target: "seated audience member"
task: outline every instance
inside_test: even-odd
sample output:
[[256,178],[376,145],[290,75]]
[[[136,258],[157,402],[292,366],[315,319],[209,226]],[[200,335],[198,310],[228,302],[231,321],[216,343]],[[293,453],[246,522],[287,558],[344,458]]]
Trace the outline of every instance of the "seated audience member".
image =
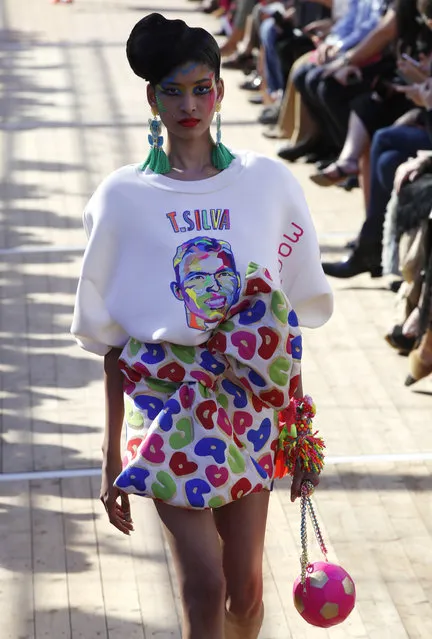
[[[312,2],[303,0],[277,0],[273,2],[255,3],[247,17],[244,38],[236,46],[235,52],[222,62],[225,69],[247,69],[255,62],[253,53],[255,49],[262,47],[265,70],[265,74],[276,87],[273,92],[284,88],[277,80],[282,76],[287,77],[292,61],[305,50],[313,48],[309,35],[303,35],[300,31],[303,26],[328,14],[328,10]],[[280,60],[273,60],[275,50],[280,54]]]
[[419,151],[416,157],[410,159],[397,168],[393,191],[385,214],[382,261],[384,275],[402,276],[396,299],[395,309],[396,311],[395,324],[385,337],[387,342],[402,354],[408,354],[414,347],[420,336],[420,308],[423,304],[424,294],[424,270],[427,263],[425,248],[425,239],[430,221],[432,202],[432,152]]
[[[272,125],[263,131],[264,136],[273,139],[290,139],[291,146],[298,143],[304,144],[317,137],[316,124],[302,103],[300,95],[295,88],[293,81],[294,73],[312,57],[308,51],[295,60],[290,66],[290,70],[287,80],[276,126]],[[334,23],[343,16],[347,8],[348,0],[334,0],[331,4],[331,18],[311,22],[302,29],[303,35],[308,36],[315,46],[317,39],[325,37],[330,31]],[[283,48],[279,53],[284,64]]]
[[396,175],[393,193],[387,209],[384,226],[383,267],[384,274],[402,274],[403,281],[397,295],[396,306],[399,317],[392,329],[385,337],[387,342],[402,354],[409,354],[409,373],[404,384],[408,386],[432,373],[432,219],[431,215],[432,199],[432,153],[420,152],[416,157],[399,166]]
[[231,33],[226,41],[220,49],[222,58],[223,57],[231,55],[237,50],[237,46],[244,37],[247,19],[251,15],[254,8],[258,1],[259,0],[236,0]]
[[[311,177],[312,181],[322,186],[329,186],[343,181],[346,177],[358,174],[360,158],[364,155],[363,162],[365,169],[363,176],[367,170],[367,157],[372,136],[379,129],[390,125],[403,116],[401,121],[408,122],[407,112],[412,111],[412,103],[393,85],[398,82],[417,82],[424,81],[429,75],[429,60],[424,54],[432,49],[432,32],[418,21],[419,15],[416,6],[415,0],[399,0],[394,7],[390,8],[375,31],[363,45],[347,53],[346,57],[350,62],[348,66],[341,64],[337,61],[325,71],[326,78],[322,80],[318,88],[318,95],[322,107],[333,122],[335,131],[339,128],[341,137],[346,127],[345,118],[346,106],[340,107],[344,86],[349,78],[353,78],[356,85],[371,84],[374,90],[367,90],[352,100],[349,105],[351,109],[348,122],[348,132],[338,159],[327,167]],[[391,51],[387,46],[387,55],[383,55],[381,62],[362,69],[359,65],[359,49],[367,50],[371,53],[370,41],[374,40],[379,43],[376,37],[381,32],[387,39],[393,35]],[[421,60],[415,65],[402,57],[405,53]],[[383,72],[374,76],[380,64]],[[396,52],[400,53],[396,67]],[[408,117],[414,119],[414,113]]]
[[[424,125],[410,126],[393,126],[381,129],[373,137],[370,156],[370,194],[366,214],[366,219],[361,228],[357,244],[351,254],[344,261],[333,263],[322,263],[326,274],[340,278],[347,278],[365,272],[370,272],[372,276],[379,276],[381,272],[381,262],[383,227],[386,210],[392,192],[395,175],[398,166],[422,149],[432,150],[432,79],[421,84],[403,88],[404,92],[417,106],[421,106]],[[432,27],[432,0],[419,0],[422,4],[430,9],[431,25]]]
[[[329,121],[318,102],[316,92],[327,63],[336,58],[343,56],[371,33],[379,23],[381,16],[387,5],[386,0],[350,0],[346,15],[335,23],[329,34],[319,45],[316,52],[315,58],[297,70],[293,78],[294,84],[311,116],[315,120],[321,139],[316,141],[316,146],[309,145],[305,148],[289,145],[279,150],[278,155],[284,159],[292,161],[310,152],[318,152],[325,155],[333,154],[339,150],[333,129],[333,124]],[[354,95],[358,95],[358,88],[354,87]],[[342,98],[349,101],[349,96]]]
[[432,374],[432,212],[428,219],[423,241],[423,245],[422,249],[424,257],[423,283],[419,303],[419,335],[416,348],[409,353],[409,372],[405,381],[405,386],[410,386],[416,382]]
[[310,33],[304,33],[304,29],[310,24],[322,23],[323,18],[330,15],[329,11],[314,3],[295,0],[290,8],[283,12],[277,11],[267,14],[265,5],[262,9],[261,14],[262,21],[259,30],[259,37],[263,55],[264,71],[268,94],[275,105],[264,109],[257,121],[263,124],[275,124],[278,118],[284,90],[289,73],[294,62],[305,53],[311,51],[315,48]]

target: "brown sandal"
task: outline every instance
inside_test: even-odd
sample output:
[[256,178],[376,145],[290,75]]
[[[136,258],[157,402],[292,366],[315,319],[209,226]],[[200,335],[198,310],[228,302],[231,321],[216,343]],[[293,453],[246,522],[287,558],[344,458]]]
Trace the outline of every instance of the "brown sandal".
[[408,359],[409,365],[409,373],[406,378],[405,382],[405,386],[409,386],[426,377],[432,373],[432,361],[431,357],[432,353],[432,329],[428,329],[423,336],[418,347],[410,352]]
[[[343,161],[339,160],[331,164],[324,170],[310,176],[310,179],[317,185],[326,187],[336,185],[344,181],[350,177],[357,177],[359,172],[356,160],[349,160]],[[346,166],[354,166],[354,163],[356,167],[355,171],[351,171],[347,170]]]

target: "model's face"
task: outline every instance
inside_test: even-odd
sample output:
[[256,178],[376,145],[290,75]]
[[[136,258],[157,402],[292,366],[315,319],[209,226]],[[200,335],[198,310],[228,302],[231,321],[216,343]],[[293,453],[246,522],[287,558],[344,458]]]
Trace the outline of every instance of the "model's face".
[[180,288],[185,304],[191,313],[205,320],[214,322],[223,317],[233,302],[239,287],[239,279],[227,254],[223,252],[204,252],[199,250],[191,254],[187,255],[181,263],[179,267]]
[[150,104],[156,108],[168,132],[182,138],[188,139],[199,136],[208,130],[212,121],[217,102],[220,102],[223,96],[223,85],[221,81],[216,82],[215,73],[206,66],[198,63],[189,63],[173,71],[172,75],[165,78],[155,87],[148,87],[148,96]]

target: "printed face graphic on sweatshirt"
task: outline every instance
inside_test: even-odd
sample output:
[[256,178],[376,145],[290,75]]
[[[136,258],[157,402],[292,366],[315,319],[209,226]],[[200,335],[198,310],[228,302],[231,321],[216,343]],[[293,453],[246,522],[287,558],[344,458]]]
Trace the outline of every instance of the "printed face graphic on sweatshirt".
[[238,300],[240,289],[241,280],[236,268],[234,257],[229,242],[206,237],[199,237],[179,245],[173,261],[176,281],[171,283],[171,288],[176,298],[184,302],[188,326],[200,330],[206,330],[216,323],[221,321],[231,306]]

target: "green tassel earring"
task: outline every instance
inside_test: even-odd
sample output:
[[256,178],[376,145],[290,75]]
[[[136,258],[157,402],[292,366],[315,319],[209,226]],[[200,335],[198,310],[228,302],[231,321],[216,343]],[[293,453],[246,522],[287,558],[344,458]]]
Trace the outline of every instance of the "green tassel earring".
[[142,171],[148,166],[155,174],[165,174],[171,171],[171,167],[168,158],[162,147],[163,143],[163,137],[161,134],[162,125],[161,120],[157,118],[158,113],[152,110],[153,118],[149,120],[150,134],[148,135],[148,139],[151,149],[146,160],[140,167]]
[[229,150],[226,146],[221,143],[221,116],[220,112],[221,106],[219,102],[216,107],[216,143],[212,151],[212,162],[213,166],[219,170],[223,170],[229,167],[232,161],[235,157]]

